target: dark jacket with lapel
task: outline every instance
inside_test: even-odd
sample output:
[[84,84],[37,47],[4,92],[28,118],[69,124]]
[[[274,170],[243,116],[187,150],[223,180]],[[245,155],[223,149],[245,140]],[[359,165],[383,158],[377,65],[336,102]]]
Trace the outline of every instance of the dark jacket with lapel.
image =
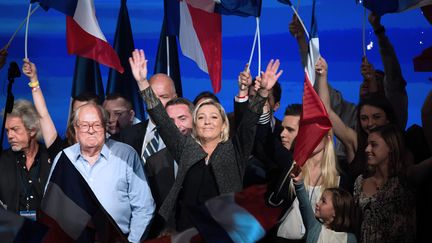
[[[262,111],[265,99],[257,95],[256,97],[249,102],[249,108],[245,113],[236,135],[227,141],[219,143],[209,159],[209,163],[212,168],[220,194],[234,192],[242,190],[242,184],[245,166],[245,162],[249,157],[252,151],[257,121]],[[178,174],[173,186],[159,210],[159,214],[166,220],[170,217],[176,205],[178,196],[181,190],[183,182],[188,171],[194,164],[203,160],[207,155],[202,148],[192,136],[183,136],[167,114],[161,103],[155,96],[150,88],[143,91],[149,113],[155,123],[158,127],[160,134],[168,149],[179,165]]]

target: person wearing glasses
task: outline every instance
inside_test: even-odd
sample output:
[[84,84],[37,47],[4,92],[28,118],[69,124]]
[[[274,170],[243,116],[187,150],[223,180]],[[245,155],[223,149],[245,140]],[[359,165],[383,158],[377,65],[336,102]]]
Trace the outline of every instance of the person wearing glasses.
[[[63,152],[84,178],[105,210],[110,214],[124,234],[128,236],[129,242],[139,242],[152,218],[155,208],[155,204],[145,176],[141,158],[133,148],[126,144],[109,139],[106,139],[106,125],[108,121],[108,115],[102,107],[93,103],[88,103],[78,108],[74,113],[74,118],[72,123],[76,132],[77,143],[63,150]],[[56,158],[53,165],[53,172],[57,163],[62,157],[60,153]]]
[[107,132],[111,135],[119,133],[121,129],[131,125],[134,123],[135,111],[133,110],[131,102],[127,98],[121,94],[117,93],[113,93],[107,95],[103,104],[103,108],[108,112],[109,116],[109,120],[107,126]]

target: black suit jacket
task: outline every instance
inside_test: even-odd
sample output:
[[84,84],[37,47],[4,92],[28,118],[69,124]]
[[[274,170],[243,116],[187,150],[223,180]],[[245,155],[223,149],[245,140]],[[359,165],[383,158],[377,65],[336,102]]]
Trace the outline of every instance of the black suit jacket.
[[[20,180],[18,167],[17,164],[17,157],[19,153],[15,152],[9,149],[3,151],[2,155],[0,157],[0,200],[7,206],[7,210],[15,212],[18,212],[19,206],[19,192],[21,191],[22,183]],[[49,159],[48,153],[44,145],[39,144],[39,161],[41,164],[39,176],[37,181],[35,182],[36,186],[36,190],[39,195],[43,195],[43,194],[51,168],[51,162]]]
[[110,138],[127,144],[131,146],[137,151],[140,156],[142,155],[142,148],[146,131],[148,124],[149,120],[147,118],[147,120],[125,128],[120,131],[120,133],[111,136]]
[[[168,149],[164,148],[151,156],[146,160],[145,169],[147,177],[147,180],[153,196],[153,198],[156,204],[156,212],[158,211],[174,184],[175,179],[174,172],[174,159]],[[158,213],[154,218],[150,227],[149,232],[149,238],[154,238],[158,236],[164,229],[175,229],[174,212],[166,222]]]
[[174,159],[166,147],[151,156],[146,160],[145,168],[148,182],[154,199],[156,204],[156,209],[159,209],[162,203],[165,199],[174,183],[175,178],[174,173]]

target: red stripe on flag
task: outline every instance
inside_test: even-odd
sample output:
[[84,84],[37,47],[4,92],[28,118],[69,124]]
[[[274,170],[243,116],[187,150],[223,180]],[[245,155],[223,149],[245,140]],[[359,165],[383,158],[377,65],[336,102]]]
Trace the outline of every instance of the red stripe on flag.
[[124,69],[121,64],[118,56],[112,47],[105,41],[95,37],[96,36],[91,35],[85,31],[74,21],[72,17],[68,16],[66,18],[66,26],[67,46],[69,54],[73,54],[95,60],[95,61],[117,70],[118,72],[123,73]]
[[196,33],[205,57],[207,63],[207,67],[212,84],[213,89],[216,94],[221,90],[221,71],[222,61],[221,57],[222,53],[222,40],[221,33],[222,29],[221,24],[221,15],[214,13],[210,13],[200,9],[192,7],[191,5],[187,4],[192,20],[194,28]]
[[316,147],[331,128],[332,126],[328,116],[328,114],[320,98],[313,88],[310,81],[309,81],[307,73],[305,73],[303,100],[303,108],[300,120],[299,131],[295,141],[294,152],[294,159],[297,165],[303,166]]
[[267,185],[256,185],[247,188],[240,192],[235,193],[235,201],[238,205],[242,207],[252,215],[256,218],[256,219],[266,231],[275,225],[278,221],[281,215],[282,209],[279,207],[270,207],[266,205],[266,199],[265,194],[267,191]]
[[56,221],[46,214],[41,210],[38,211],[38,216],[37,221],[49,227],[48,231],[42,241],[44,243],[52,243],[56,242],[71,243],[75,242],[72,238],[67,235],[61,228]]

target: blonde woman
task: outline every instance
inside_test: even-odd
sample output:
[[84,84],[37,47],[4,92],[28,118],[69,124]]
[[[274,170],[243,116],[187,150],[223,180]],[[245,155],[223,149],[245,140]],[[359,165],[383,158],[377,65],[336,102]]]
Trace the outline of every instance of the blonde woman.
[[233,192],[242,190],[245,164],[252,151],[256,125],[269,92],[283,71],[278,72],[279,64],[278,60],[270,62],[265,73],[262,74],[261,82],[257,82],[258,94],[249,100],[249,108],[245,113],[234,138],[229,138],[229,123],[223,107],[218,103],[212,100],[205,100],[196,107],[193,116],[193,136],[183,136],[168,116],[160,101],[155,95],[147,80],[147,61],[142,50],[135,50],[129,60],[132,71],[144,98],[151,118],[157,126],[161,136],[168,149],[179,165],[178,173],[174,184],[162,205],[158,213],[166,220],[175,212],[176,230],[180,231],[192,227],[189,209],[203,204],[206,200],[223,193]]
[[[322,192],[328,188],[339,187],[341,180],[338,172],[335,152],[333,142],[332,132],[329,132],[315,149],[312,154],[306,162],[302,169],[301,175],[304,181],[305,188],[311,205],[316,205],[321,196]],[[274,242],[303,242],[305,237],[306,229],[303,223],[297,198],[296,197],[288,209],[277,231],[277,238]]]

